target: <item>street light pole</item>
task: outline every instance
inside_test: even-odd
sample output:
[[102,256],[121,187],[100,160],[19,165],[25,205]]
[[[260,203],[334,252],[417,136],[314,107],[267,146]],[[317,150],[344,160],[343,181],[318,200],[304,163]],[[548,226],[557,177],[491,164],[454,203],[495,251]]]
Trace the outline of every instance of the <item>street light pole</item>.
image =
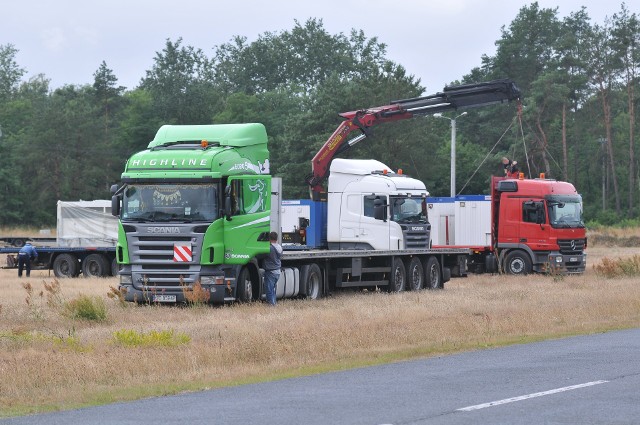
[[448,119],[451,123],[451,160],[450,183],[450,197],[456,197],[456,122],[457,118],[461,117],[467,114],[467,112],[464,112],[451,119],[440,114],[434,114],[433,117]]
[[597,140],[600,144],[602,151],[602,210],[604,211],[606,208],[606,184],[605,186],[606,178],[606,149],[605,145],[608,139],[601,137]]

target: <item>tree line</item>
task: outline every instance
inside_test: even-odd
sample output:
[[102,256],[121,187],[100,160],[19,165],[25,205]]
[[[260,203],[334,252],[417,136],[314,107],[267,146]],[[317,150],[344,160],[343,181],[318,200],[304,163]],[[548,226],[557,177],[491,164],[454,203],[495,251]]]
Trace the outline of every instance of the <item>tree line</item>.
[[[282,176],[287,198],[308,197],[304,177],[310,173],[310,160],[339,123],[339,112],[384,105],[392,101],[436,92],[425,88],[403,66],[386,58],[386,44],[356,28],[349,33],[329,34],[319,18],[295,23],[292,29],[261,34],[254,42],[238,35],[229,42],[215,47],[210,57],[197,47],[184,45],[182,39],[168,40],[136,87],[130,90],[118,85],[118,78],[104,61],[93,74],[93,84],[52,88],[43,73],[24,81],[25,69],[16,62],[17,46],[0,44],[0,226],[54,224],[57,200],[108,199],[110,185],[117,182],[129,155],[145,148],[162,124],[264,122],[269,136],[272,174]],[[511,77],[524,94],[521,103],[474,109],[457,121],[457,193],[488,193],[490,175],[501,173],[500,158],[504,156],[517,160],[521,170],[533,178],[540,174],[572,182],[583,196],[587,218],[606,224],[638,218],[640,173],[636,143],[637,93],[640,64],[640,26],[637,15],[624,4],[601,24],[592,22],[585,7],[561,19],[556,9],[542,8],[535,2],[521,8],[515,18],[503,27],[494,54],[479,58],[479,65],[451,84],[479,82]],[[346,157],[378,159],[424,181],[433,196],[449,195],[450,121],[426,117],[374,127],[372,137],[345,153]]]

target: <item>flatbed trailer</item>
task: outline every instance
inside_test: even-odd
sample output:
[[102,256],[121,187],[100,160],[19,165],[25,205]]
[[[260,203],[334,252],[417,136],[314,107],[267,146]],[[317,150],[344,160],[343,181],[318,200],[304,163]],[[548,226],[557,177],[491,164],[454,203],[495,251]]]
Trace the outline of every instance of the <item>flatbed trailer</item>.
[[[430,249],[379,250],[345,249],[338,250],[330,249],[316,249],[308,250],[285,246],[281,259],[284,273],[283,285],[277,285],[282,297],[299,295],[315,299],[329,294],[334,290],[349,288],[382,288],[390,292],[399,292],[404,290],[441,289],[451,276],[466,277],[466,259],[471,252],[467,249],[454,249],[450,248]],[[289,270],[293,271],[290,276],[286,275]]]
[[54,237],[40,237],[18,236],[11,236],[9,237],[0,237],[0,241],[8,245],[19,248],[23,247],[27,242],[38,244],[48,244],[53,243],[55,244],[57,239]]
[[[118,266],[115,259],[115,247],[59,247],[39,246],[35,246],[38,255],[37,259],[32,261],[31,266],[31,270],[52,270],[55,276],[59,278],[67,278],[76,277],[81,273],[86,277],[98,277],[113,276],[117,275]],[[8,247],[6,248],[0,248],[0,254],[6,254],[7,258],[6,265],[1,268],[17,268],[17,258],[20,248],[14,247]]]

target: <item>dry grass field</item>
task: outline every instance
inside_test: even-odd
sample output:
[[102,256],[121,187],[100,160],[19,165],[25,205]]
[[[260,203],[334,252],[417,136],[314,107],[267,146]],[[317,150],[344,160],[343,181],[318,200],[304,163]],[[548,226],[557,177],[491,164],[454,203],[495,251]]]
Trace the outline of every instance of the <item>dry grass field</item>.
[[[640,253],[640,248],[589,246],[589,270],[585,275],[560,277],[535,275],[518,278],[500,275],[483,275],[451,280],[443,291],[406,292],[397,294],[349,292],[337,294],[319,301],[284,300],[275,309],[257,304],[218,307],[200,306],[192,307],[123,305],[107,296],[117,279],[73,279],[57,281],[46,272],[34,271],[30,279],[18,279],[16,271],[0,269],[0,417],[61,409],[286,377],[449,353],[564,336],[640,326],[640,280],[638,276],[612,279],[597,276],[592,267],[604,258],[630,257]],[[81,298],[105,312],[104,320],[75,319],[71,313]],[[31,296],[23,286],[28,282],[32,288]]]

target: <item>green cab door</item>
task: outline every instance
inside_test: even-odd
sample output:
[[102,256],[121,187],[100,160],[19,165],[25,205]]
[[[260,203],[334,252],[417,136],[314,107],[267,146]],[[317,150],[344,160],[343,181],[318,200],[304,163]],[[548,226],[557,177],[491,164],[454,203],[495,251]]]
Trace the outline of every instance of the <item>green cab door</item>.
[[230,177],[225,191],[225,209],[224,228],[225,264],[245,264],[257,255],[269,252],[269,243],[268,234],[270,230],[271,176],[265,175],[256,175],[252,176],[238,176]]

